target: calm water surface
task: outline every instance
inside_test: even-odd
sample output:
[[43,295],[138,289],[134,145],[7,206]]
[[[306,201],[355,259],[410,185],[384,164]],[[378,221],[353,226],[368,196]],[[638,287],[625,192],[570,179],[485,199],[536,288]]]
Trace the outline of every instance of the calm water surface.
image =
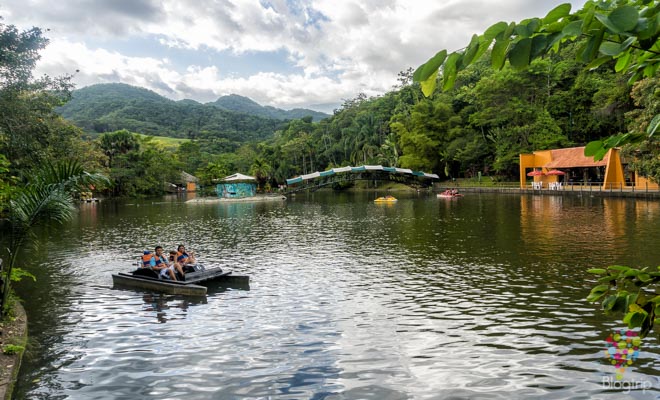
[[[660,202],[613,199],[471,194],[453,200],[418,194],[400,195],[397,204],[373,204],[376,194],[314,193],[271,204],[191,205],[176,199],[149,202],[82,204],[77,218],[62,230],[42,232],[50,240],[34,253],[36,282],[23,282],[18,287],[29,314],[31,340],[15,399],[208,399],[261,398],[293,399],[592,398],[659,398],[660,348],[656,337],[646,338],[637,361],[613,384],[615,370],[606,356],[606,337],[623,325],[584,300],[594,282],[585,269],[612,265],[659,266]],[[252,276],[249,288],[212,286],[206,298],[183,297],[113,288],[110,273],[128,270],[142,250],[161,243],[167,250],[183,242],[208,265],[218,265]]]

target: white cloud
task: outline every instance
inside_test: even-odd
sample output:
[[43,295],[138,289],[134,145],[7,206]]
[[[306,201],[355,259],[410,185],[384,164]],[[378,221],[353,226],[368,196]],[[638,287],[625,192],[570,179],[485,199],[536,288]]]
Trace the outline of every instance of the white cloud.
[[300,74],[279,74],[268,72],[261,72],[245,78],[223,77],[220,70],[215,66],[205,67],[191,65],[182,73],[175,70],[168,61],[146,57],[129,57],[102,49],[89,49],[82,43],[76,43],[63,40],[55,40],[43,51],[43,56],[37,67],[36,74],[48,73],[52,75],[75,74],[74,80],[79,87],[97,83],[120,82],[143,87],[175,100],[190,98],[204,102],[216,100],[219,96],[235,93],[245,95],[262,104],[288,109],[298,107],[303,107],[309,104],[338,103],[339,99],[353,97],[353,86],[321,76],[311,78]]
[[[25,28],[34,25],[52,29],[47,34],[53,42],[43,54],[40,70],[55,75],[80,69],[75,80],[80,86],[105,81],[115,81],[144,86],[175,99],[187,96],[201,101],[214,100],[208,97],[235,92],[252,98],[260,103],[289,108],[321,103],[341,103],[341,99],[351,98],[362,92],[371,95],[383,93],[395,85],[398,72],[419,65],[440,49],[457,50],[466,45],[471,35],[500,20],[512,21],[534,16],[542,16],[562,0],[448,0],[444,1],[408,0],[220,0],[199,2],[174,0],[104,1],[75,0],[55,3],[38,0],[8,0],[0,7],[0,13],[12,19],[4,21]],[[168,47],[208,53],[210,58],[219,54],[233,54],[236,70],[227,70],[221,63],[180,60],[168,61]],[[266,63],[258,70],[248,73],[240,65],[246,54],[278,52],[288,56],[288,65],[280,66],[275,73]],[[150,57],[138,57],[134,48],[130,56],[108,46],[121,40],[125,43],[154,43],[148,50]],[[584,0],[574,1],[580,7]]]

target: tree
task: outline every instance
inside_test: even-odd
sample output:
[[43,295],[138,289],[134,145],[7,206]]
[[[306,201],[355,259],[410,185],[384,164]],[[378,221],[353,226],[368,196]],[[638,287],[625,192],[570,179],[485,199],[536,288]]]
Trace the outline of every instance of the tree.
[[104,134],[99,137],[98,142],[101,149],[108,158],[108,168],[112,168],[115,157],[119,155],[124,155],[131,151],[138,151],[140,147],[139,141],[137,137],[126,129]]
[[39,57],[39,51],[43,49],[48,42],[38,27],[21,32],[14,26],[0,23],[0,153],[6,155],[11,164],[12,171],[19,176],[33,165],[71,154],[62,154],[63,149],[57,144],[69,142],[72,136],[79,140],[79,132],[67,128],[59,116],[54,112],[54,108],[61,105],[69,99],[72,86],[69,76],[54,78],[46,76],[36,80],[32,79],[32,72]]
[[8,262],[1,275],[2,280],[0,309],[3,315],[7,311],[5,307],[11,289],[10,282],[18,276],[14,270],[21,249],[33,239],[33,227],[54,222],[61,223],[70,219],[75,210],[73,193],[84,190],[91,185],[98,185],[107,182],[106,178],[101,175],[87,173],[78,162],[68,160],[53,164],[47,163],[32,173],[32,177],[27,185],[21,189],[11,198],[6,222],[9,234],[8,257]]
[[[514,23],[499,22],[491,26],[481,35],[473,35],[471,42],[463,49],[448,54],[447,50],[442,50],[418,68],[413,75],[414,81],[419,82],[425,95],[430,96],[436,88],[437,71],[442,70],[442,89],[447,90],[454,86],[458,72],[473,64],[488,52],[493,69],[500,70],[507,60],[514,69],[525,69],[534,60],[559,49],[564,44],[585,38],[577,52],[577,57],[589,70],[604,65],[613,65],[616,72],[631,76],[628,83],[633,83],[645,77],[654,78],[660,64],[660,24],[659,19],[660,5],[651,0],[604,0],[599,2],[588,1],[581,10],[571,14],[571,4],[563,4],[550,11],[544,18],[533,18]],[[640,141],[647,135],[652,136],[660,125],[660,113],[653,118],[646,132],[629,132],[610,137],[606,140],[590,142],[585,151],[586,155],[601,159],[610,148]]]
[[[442,70],[442,88],[447,91],[454,86],[458,72],[479,60],[488,51],[493,69],[502,69],[506,61],[515,69],[526,69],[532,61],[552,52],[556,52],[563,44],[584,38],[577,52],[577,58],[590,69],[605,65],[613,65],[616,72],[630,76],[628,82],[632,84],[643,78],[655,78],[660,64],[660,3],[650,0],[603,0],[598,2],[588,1],[582,9],[571,14],[571,4],[563,4],[550,11],[544,18],[532,18],[516,23],[499,22],[491,26],[481,35],[474,35],[466,48],[449,54],[444,49],[418,68],[413,75],[414,80],[420,83],[423,93],[429,97],[435,90],[438,71]],[[599,280],[602,284],[593,288],[587,300],[600,301],[605,311],[616,311],[625,313],[623,320],[630,328],[641,327],[641,336],[646,335],[654,326],[660,313],[660,296],[649,298],[651,293],[657,293],[657,285],[660,281],[660,270],[637,269],[620,266],[611,266],[606,269],[590,270],[602,276]],[[641,141],[646,137],[652,137],[660,125],[660,114],[655,114],[648,124],[645,132],[636,131],[618,134],[605,140],[590,142],[585,149],[585,155],[592,156],[597,160],[602,159],[610,148]]]

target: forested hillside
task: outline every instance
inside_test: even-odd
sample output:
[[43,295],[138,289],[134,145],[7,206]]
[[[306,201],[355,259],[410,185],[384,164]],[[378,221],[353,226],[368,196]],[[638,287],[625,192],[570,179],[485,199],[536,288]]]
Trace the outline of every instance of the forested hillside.
[[271,136],[281,123],[280,120],[224,110],[214,106],[201,104],[190,100],[176,102],[165,98],[149,90],[124,84],[113,83],[94,85],[74,91],[71,100],[57,110],[63,117],[90,133],[108,132],[123,129],[144,134],[182,138],[209,137],[220,138],[239,143],[254,140],[262,140]]
[[[576,56],[577,43],[563,48],[561,52],[534,61],[526,70],[516,70],[507,65],[501,70],[493,70],[485,59],[458,73],[455,88],[445,92],[436,91],[431,98],[423,97],[418,84],[412,82],[412,70],[400,73],[400,87],[382,96],[371,98],[362,95],[346,102],[334,116],[315,124],[294,120],[262,149],[265,163],[273,166],[274,175],[278,180],[298,174],[340,165],[379,164],[404,167],[438,173],[443,178],[476,176],[479,172],[497,179],[517,179],[519,153],[545,149],[584,145],[588,142],[622,132],[639,131],[650,111],[642,113],[640,109],[657,103],[652,91],[639,89],[657,87],[657,78],[643,80],[632,86],[627,83],[628,77],[615,73],[613,64],[606,64],[595,70],[588,69]],[[649,176],[660,176],[660,171],[653,173],[647,169]]]
[[[412,68],[400,73],[398,86],[381,96],[371,97],[361,94],[344,102],[332,116],[317,122],[311,116],[285,121],[248,115],[218,108],[223,107],[256,112],[261,106],[242,96],[227,96],[210,105],[188,100],[174,102],[147,90],[120,84],[97,85],[74,91],[72,100],[57,109],[67,119],[74,122],[88,133],[104,134],[90,142],[79,132],[52,115],[36,117],[24,125],[31,135],[14,132],[9,160],[12,170],[27,169],[35,157],[55,157],[76,147],[87,166],[103,168],[112,179],[114,193],[120,195],[153,194],[164,181],[170,181],[182,170],[198,176],[204,185],[210,185],[219,178],[238,171],[257,176],[261,187],[275,186],[296,175],[346,165],[379,164],[437,173],[444,179],[489,176],[495,180],[517,180],[519,153],[580,145],[619,133],[644,132],[652,118],[660,113],[657,74],[630,84],[627,75],[615,72],[615,60],[608,61],[596,69],[588,68],[579,55],[579,48],[588,37],[564,46],[558,52],[534,59],[526,69],[512,68],[508,63],[501,69],[492,69],[489,54],[457,72],[455,84],[445,92],[437,88],[431,97],[425,97],[413,77]],[[655,137],[641,145],[624,149],[631,161],[628,167],[656,180],[660,179],[659,148]],[[187,140],[167,148],[135,134],[175,137]],[[47,90],[42,97],[55,107],[66,95],[55,98]],[[7,132],[17,129],[8,119]]]
[[234,94],[221,97],[214,102],[206,103],[215,106],[221,109],[265,117],[283,120],[300,119],[308,116],[312,117],[313,121],[319,121],[330,116],[327,114],[307,109],[298,108],[290,110],[284,110],[270,106],[262,106],[250,99],[246,97]]
[[[611,64],[592,71],[576,58],[576,44],[564,47],[560,53],[536,60],[526,70],[516,70],[508,66],[495,71],[485,59],[458,73],[455,88],[446,92],[437,91],[430,99],[422,95],[418,84],[412,82],[412,69],[399,73],[399,86],[384,95],[370,98],[362,94],[344,102],[333,116],[314,123],[311,116],[285,122],[239,114],[190,101],[173,102],[146,90],[123,85],[99,85],[74,91],[74,99],[61,109],[63,115],[87,129],[110,132],[124,129],[136,133],[193,139],[174,153],[184,169],[209,181],[225,173],[242,172],[259,176],[262,182],[274,185],[299,174],[345,165],[380,164],[437,173],[444,179],[487,175],[495,179],[508,180],[517,178],[519,153],[537,150],[584,145],[590,141],[631,130],[638,130],[645,112],[639,110],[657,103],[653,100],[654,92],[640,88],[657,87],[657,78],[641,81],[635,86],[628,85],[626,76],[615,73]],[[245,110],[261,107],[249,99],[238,96],[225,96],[218,103]],[[647,168],[643,171],[649,176],[660,176],[660,172]]]

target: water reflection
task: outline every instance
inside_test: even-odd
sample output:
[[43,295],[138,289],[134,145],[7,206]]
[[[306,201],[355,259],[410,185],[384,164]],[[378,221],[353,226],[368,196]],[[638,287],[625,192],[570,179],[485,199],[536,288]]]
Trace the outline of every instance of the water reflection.
[[[142,297],[145,304],[143,310],[153,314],[160,323],[164,323],[168,321],[168,311],[170,315],[169,319],[176,318],[182,318],[181,315],[185,316],[189,306],[203,304],[207,304],[206,297],[197,296],[186,298],[178,298],[160,293],[147,293]],[[169,312],[174,309],[178,309],[182,311],[178,313]]]
[[[25,363],[17,398],[193,398],[505,398],[619,398],[623,391],[603,387],[602,379],[612,367],[604,356],[604,338],[621,324],[616,318],[608,318],[584,300],[593,282],[586,269],[611,263],[647,265],[660,259],[656,241],[660,218],[653,205],[607,204],[601,199],[472,195],[450,202],[430,196],[402,195],[394,208],[375,205],[371,195],[313,193],[282,203],[226,207],[216,204],[188,206],[175,202],[98,205],[94,224],[82,215],[33,256],[42,261],[38,283],[24,282],[21,287],[30,316],[30,333],[42,344],[41,357]],[[110,272],[126,270],[134,254],[157,243],[175,245],[182,241],[195,249],[207,264],[216,264],[253,277],[248,289],[214,286],[204,300],[112,289]],[[632,391],[632,398],[652,398],[660,394],[657,380],[660,351],[656,337],[647,339],[636,363],[626,370],[626,377],[653,382],[652,389]],[[602,221],[611,217],[619,222],[609,225]]]

